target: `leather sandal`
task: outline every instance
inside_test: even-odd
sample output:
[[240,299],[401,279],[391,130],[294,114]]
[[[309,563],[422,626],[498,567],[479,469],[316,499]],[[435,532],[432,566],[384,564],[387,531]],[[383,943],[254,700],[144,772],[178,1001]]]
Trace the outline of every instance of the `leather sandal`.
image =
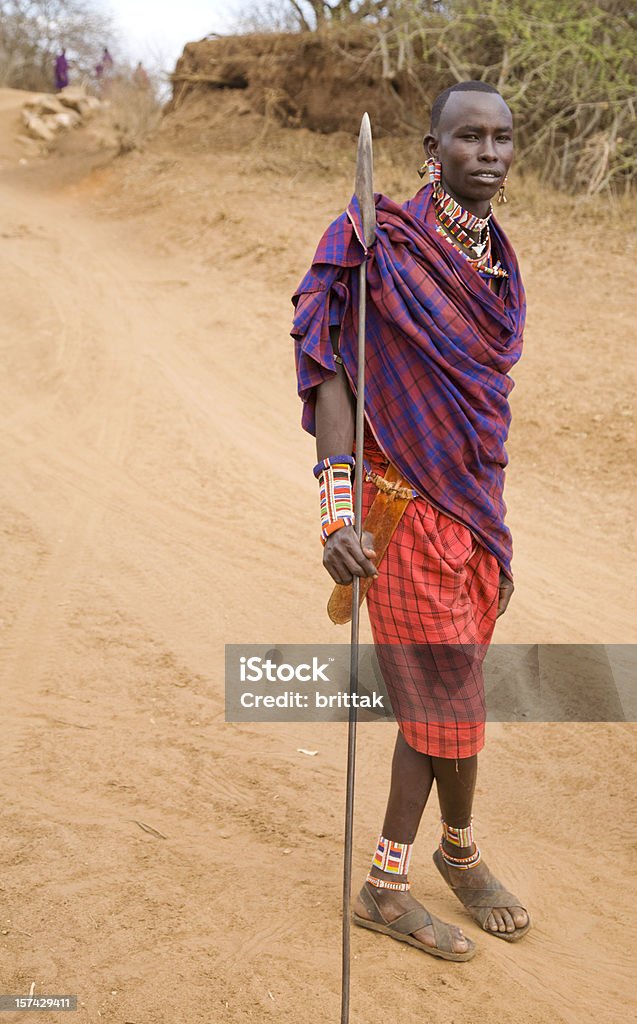
[[450,871],[442,856],[440,849],[436,849],[433,855],[434,862],[443,878],[473,919],[489,934],[509,942],[516,942],[528,932],[531,926],[530,916],[527,925],[512,932],[506,932],[494,931],[487,927],[486,923],[493,909],[510,909],[514,907],[518,907],[528,913],[521,905],[518,898],[504,887],[494,875],[490,874],[492,885],[482,888],[465,887],[452,884]]
[[[464,936],[469,948],[464,952],[454,952],[453,947],[453,934],[450,926],[430,913],[422,906],[407,912],[390,922],[385,919],[373,895],[365,884],[361,890],[359,898],[371,915],[371,919],[364,918],[353,912],[352,919],[354,924],[388,935],[399,941],[407,943],[428,954],[451,961],[468,961],[476,954],[476,947],[472,940]],[[430,946],[413,937],[412,933],[426,926],[432,926],[436,946]]]

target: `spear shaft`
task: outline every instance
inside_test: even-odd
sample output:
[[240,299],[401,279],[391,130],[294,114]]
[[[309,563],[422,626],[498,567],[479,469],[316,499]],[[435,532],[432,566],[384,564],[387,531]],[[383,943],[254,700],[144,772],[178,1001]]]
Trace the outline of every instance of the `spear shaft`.
[[[352,866],[357,711],[354,700],[350,699],[348,730],[343,884],[341,1024],[349,1024],[350,982],[351,955],[350,950],[350,913]],[[365,344],[367,277],[367,252],[359,268],[357,363],[356,426],[354,501],[355,529],[360,540],[362,533],[363,445],[365,414]],[[373,190],[373,161],[371,127],[368,114],[364,112],[359,134],[356,169],[355,192],[361,214],[364,246],[368,250],[375,238],[376,218]],[[358,694],[359,650],[359,608],[360,578],[354,575],[352,586],[352,604],[349,689],[352,696]]]

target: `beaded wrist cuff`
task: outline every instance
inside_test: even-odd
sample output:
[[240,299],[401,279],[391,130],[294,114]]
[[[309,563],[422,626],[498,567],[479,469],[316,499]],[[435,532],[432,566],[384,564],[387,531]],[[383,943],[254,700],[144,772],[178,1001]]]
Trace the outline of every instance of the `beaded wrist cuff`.
[[356,461],[350,456],[344,455],[327,457],[316,465],[313,471],[319,481],[320,495],[321,537],[323,545],[331,534],[345,526],[354,524],[354,515],[351,476]]

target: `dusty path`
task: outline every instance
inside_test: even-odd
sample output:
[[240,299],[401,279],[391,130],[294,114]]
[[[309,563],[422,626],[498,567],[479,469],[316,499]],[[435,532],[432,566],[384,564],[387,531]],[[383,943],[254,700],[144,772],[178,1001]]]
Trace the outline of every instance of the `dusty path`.
[[[297,158],[301,142],[294,135],[287,155],[281,142],[256,177],[246,177],[232,152],[189,159],[168,140],[103,177],[62,190],[43,190],[44,175],[8,174],[0,192],[2,333],[0,571],[3,586],[0,948],[2,991],[78,992],[81,1021],[144,1024],[333,1021],[338,1017],[340,860],[332,854],[340,841],[345,734],[342,726],[239,726],[223,724],[223,642],[345,640],[324,622],[327,583],[318,564],[311,441],[300,433],[288,335],[288,297],[348,176],[337,168],[334,185]],[[510,947],[480,934],[453,903],[428,865],[436,840],[436,812],[428,807],[415,863],[414,886],[434,912],[458,922],[481,944],[471,965],[447,965],[368,933],[354,933],[353,1024],[375,1024],[399,1005],[405,1020],[589,1024],[629,1018],[633,997],[629,846],[618,825],[629,820],[635,728],[620,725],[493,725],[482,763],[477,822],[491,867],[528,900],[537,927],[523,944]],[[531,310],[526,356],[519,372],[507,499],[516,540],[517,593],[498,636],[508,642],[631,642],[633,633],[626,575],[630,549],[625,461],[631,394],[624,329],[636,312],[623,305],[604,310],[606,331],[600,338],[600,307],[628,275],[619,233],[609,240],[609,263],[600,271],[581,262],[582,235],[543,247],[529,210],[510,215],[511,232],[524,253]],[[355,860],[357,878],[365,871],[382,812],[394,729],[380,724],[361,731]],[[390,169],[380,156],[381,189],[392,187]],[[320,753],[307,759],[296,748],[310,746]]]

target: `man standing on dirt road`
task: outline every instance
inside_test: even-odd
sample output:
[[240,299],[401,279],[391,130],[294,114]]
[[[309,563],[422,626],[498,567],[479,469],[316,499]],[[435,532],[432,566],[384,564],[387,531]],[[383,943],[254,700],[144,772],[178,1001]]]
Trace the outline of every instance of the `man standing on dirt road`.
[[[520,355],[526,302],[514,251],[492,214],[491,199],[503,193],[513,154],[512,113],[496,89],[481,82],[463,82],[444,90],[432,104],[430,132],[424,138],[429,183],[404,205],[376,196],[377,236],[370,252],[365,252],[356,201],[326,230],[308,273],[295,293],[294,339],[304,428],[316,435],[325,567],[337,583],[348,584],[354,576],[374,578],[366,599],[374,640],[399,729],[392,762],[390,793],[383,825],[368,877],[355,903],[354,922],[449,960],[470,960],[476,945],[458,928],[433,917],[409,892],[408,866],[420,821],[435,780],[442,819],[442,835],[433,861],[452,891],[488,934],[514,942],[531,928],[528,913],[489,871],[474,840],[472,818],[478,752],[484,744],[485,711],[482,662],[498,616],[505,611],[512,592],[510,534],[504,522],[503,490],[511,383],[508,373]],[[353,526],[352,488],[356,375],[357,274],[351,271],[368,259],[365,467],[364,516],[391,465],[402,475],[401,493],[412,497],[378,566],[371,534],[358,539]]]

